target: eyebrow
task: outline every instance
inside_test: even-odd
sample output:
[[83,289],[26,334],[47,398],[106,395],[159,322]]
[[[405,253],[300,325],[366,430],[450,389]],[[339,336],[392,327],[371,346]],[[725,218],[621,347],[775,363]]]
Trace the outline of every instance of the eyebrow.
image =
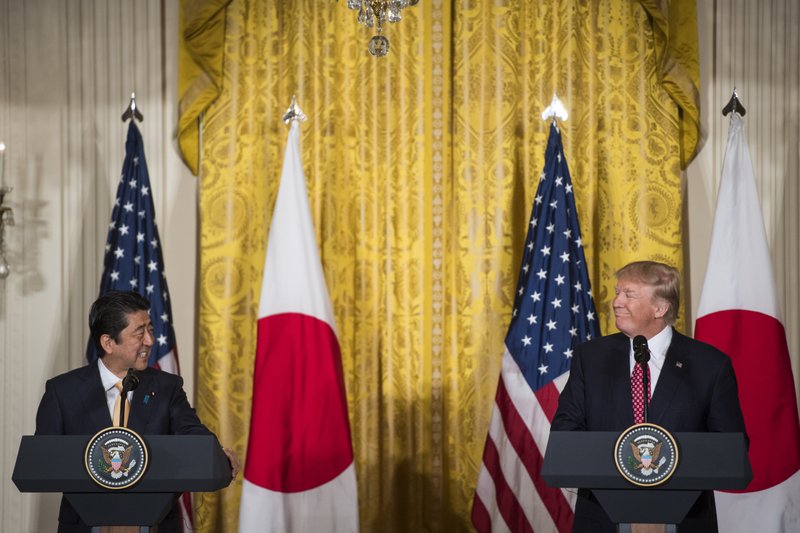
[[638,294],[639,290],[632,288],[621,288],[615,287],[615,292],[617,292],[629,294]]

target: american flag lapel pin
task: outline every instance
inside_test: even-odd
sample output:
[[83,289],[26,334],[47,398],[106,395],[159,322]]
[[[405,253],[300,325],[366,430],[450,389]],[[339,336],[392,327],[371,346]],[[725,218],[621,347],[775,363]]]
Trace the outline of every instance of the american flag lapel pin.
[[683,367],[683,363],[681,361],[677,361],[675,364],[675,365],[677,368],[681,368]]

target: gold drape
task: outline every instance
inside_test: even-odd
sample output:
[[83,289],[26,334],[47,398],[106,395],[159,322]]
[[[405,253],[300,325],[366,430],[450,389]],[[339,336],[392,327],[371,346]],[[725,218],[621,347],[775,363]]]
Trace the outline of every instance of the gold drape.
[[[207,40],[182,28],[184,40],[209,47],[180,57],[181,125],[181,147],[198,146],[197,118],[203,112],[200,176],[200,256],[197,406],[202,419],[244,458],[249,422],[257,308],[265,243],[279,178],[286,132],[280,118],[294,93],[310,120],[303,124],[302,151],[314,219],[341,342],[356,461],[363,531],[453,531],[469,529],[469,511],[492,406],[530,207],[542,166],[548,125],[538,118],[556,90],[572,115],[562,127],[602,331],[612,331],[613,272],[629,260],[652,257],[681,267],[681,156],[694,153],[697,140],[697,40],[693,0],[638,4],[620,0],[577,1],[425,0],[403,12],[404,20],[387,28],[392,51],[382,60],[369,56],[365,46],[371,34],[356,24],[356,14],[341,4],[304,0],[230,1],[220,12],[198,0],[183,0],[183,20],[203,29],[202,13],[224,21],[224,41],[212,44],[220,26],[210,23]],[[196,500],[197,525],[207,531],[236,531],[240,482],[220,494],[202,495]],[[206,106],[193,105],[189,95],[198,67],[190,58],[215,56],[224,51],[218,97]]]

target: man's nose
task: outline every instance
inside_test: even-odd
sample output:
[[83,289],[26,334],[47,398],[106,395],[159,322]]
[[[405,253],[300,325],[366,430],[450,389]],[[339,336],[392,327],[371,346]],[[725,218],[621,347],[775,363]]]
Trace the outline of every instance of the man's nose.
[[146,346],[151,346],[153,345],[155,341],[154,337],[154,333],[150,331],[147,331],[144,337],[143,342]]

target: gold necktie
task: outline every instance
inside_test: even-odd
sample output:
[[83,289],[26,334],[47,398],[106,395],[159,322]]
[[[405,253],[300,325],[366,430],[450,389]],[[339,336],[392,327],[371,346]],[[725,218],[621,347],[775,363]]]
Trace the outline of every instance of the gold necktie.
[[[115,385],[119,393],[116,399],[114,407],[114,414],[112,422],[114,425],[118,424],[120,412],[120,407],[121,403],[120,401],[122,394],[122,382],[120,379]],[[125,413],[124,422],[122,425],[123,427],[127,427],[130,411],[130,403],[127,398],[127,394],[126,393],[125,404]]]

